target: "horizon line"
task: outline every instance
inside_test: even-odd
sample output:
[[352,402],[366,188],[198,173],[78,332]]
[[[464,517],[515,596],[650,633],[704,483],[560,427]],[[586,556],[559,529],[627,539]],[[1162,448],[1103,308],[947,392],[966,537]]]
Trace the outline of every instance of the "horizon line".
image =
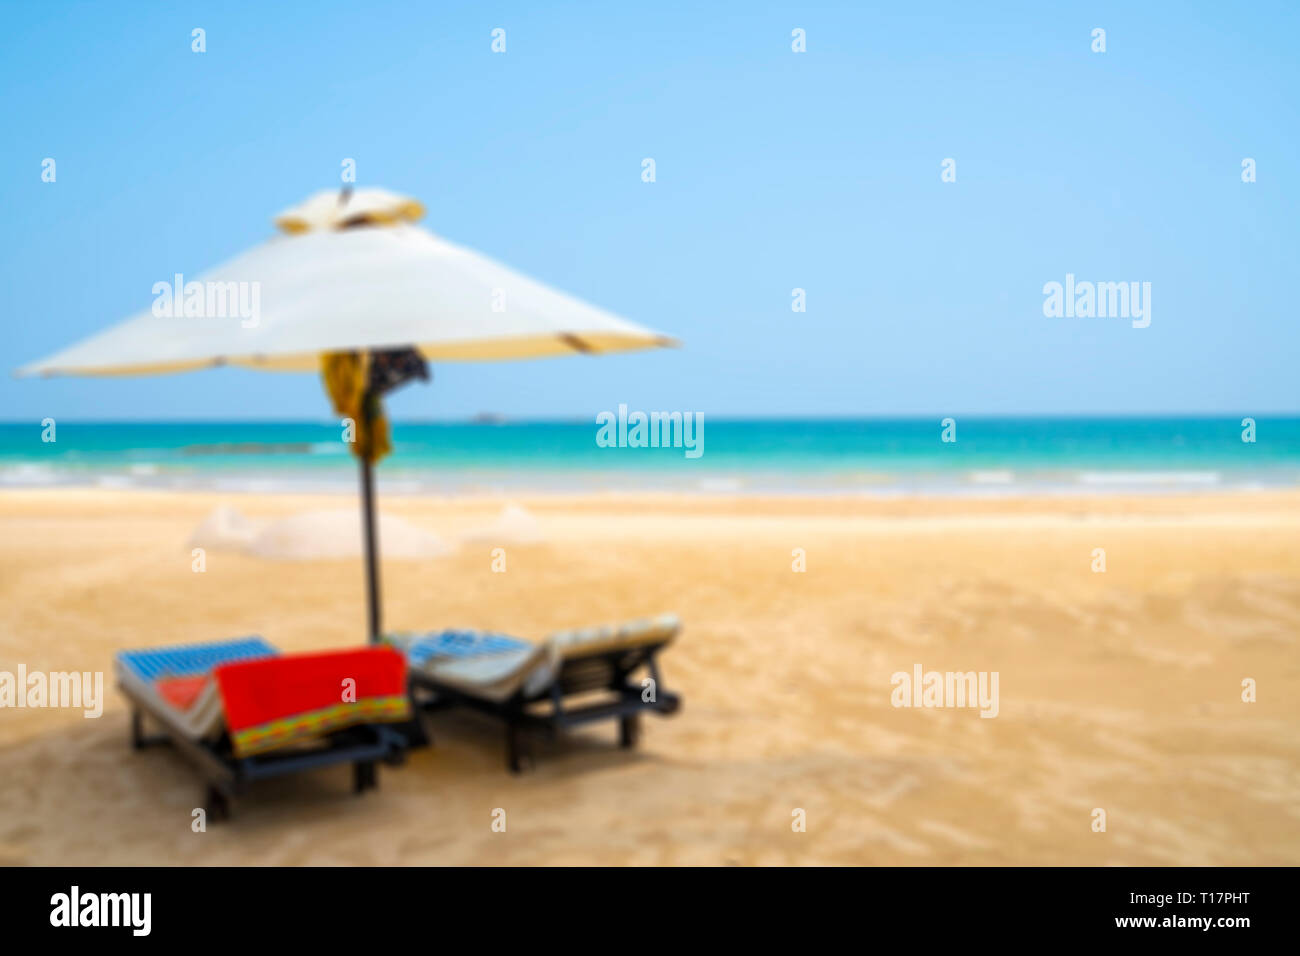
[[[927,421],[951,417],[984,420],[1023,421],[1046,420],[1130,420],[1153,419],[1208,420],[1237,417],[1300,418],[1300,410],[1230,411],[1126,412],[1025,412],[1003,413],[977,412],[952,412],[877,414],[829,413],[785,415],[765,414],[723,414],[704,411],[678,409],[671,412],[711,417],[713,421],[724,423],[772,422],[809,423],[837,421]],[[334,424],[334,416],[291,418],[228,418],[206,417],[176,418],[63,418],[63,422],[85,425],[171,425],[204,424],[249,425],[301,425]],[[514,417],[498,413],[484,412],[469,416],[440,418],[388,417],[389,425],[471,425],[489,427],[508,425],[595,424],[595,417],[559,416],[537,417]],[[0,418],[0,426],[39,425],[41,418]],[[665,409],[631,409],[633,411],[671,413]]]

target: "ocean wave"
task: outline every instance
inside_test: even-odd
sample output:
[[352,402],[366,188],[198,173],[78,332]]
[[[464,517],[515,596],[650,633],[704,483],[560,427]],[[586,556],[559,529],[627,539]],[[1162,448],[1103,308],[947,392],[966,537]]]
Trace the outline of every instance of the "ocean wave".
[[32,487],[37,487],[54,485],[59,483],[59,473],[48,465],[32,463],[23,463],[0,468],[0,485],[6,485]]
[[712,478],[701,478],[696,481],[696,485],[699,490],[710,494],[733,493],[739,492],[745,484],[741,479],[733,477],[714,477]]
[[[377,468],[376,479],[381,495],[503,494],[521,492],[580,494],[612,491],[720,495],[848,495],[971,497],[1192,493],[1293,488],[1300,484],[1300,475],[1294,469],[1008,469],[863,471],[858,469],[798,470],[712,470],[701,473],[692,469],[631,471],[589,469],[424,467],[398,466]],[[102,468],[67,462],[10,462],[0,465],[0,488],[82,487],[208,491],[259,494],[305,493],[356,494],[358,477],[346,457],[313,463],[305,460],[276,467],[250,459],[185,466],[147,461]]]
[[1009,485],[1015,481],[1015,473],[1010,470],[979,470],[969,472],[967,476],[968,480],[975,484]]
[[181,455],[190,456],[219,455],[247,455],[270,456],[284,454],[314,454],[314,450],[325,445],[305,442],[262,443],[253,442],[201,444],[183,446],[178,450]]
[[1087,485],[1114,485],[1137,486],[1160,485],[1216,485],[1222,482],[1223,475],[1217,471],[1092,471],[1078,473],[1077,482]]

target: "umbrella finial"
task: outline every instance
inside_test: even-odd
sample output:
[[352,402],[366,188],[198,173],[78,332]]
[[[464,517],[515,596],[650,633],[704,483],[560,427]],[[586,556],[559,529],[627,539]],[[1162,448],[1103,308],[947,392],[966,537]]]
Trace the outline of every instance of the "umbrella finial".
[[424,206],[416,200],[375,188],[357,188],[351,183],[344,183],[337,193],[331,189],[321,190],[302,203],[280,213],[274,221],[281,230],[290,234],[344,229],[362,225],[387,226],[415,222],[424,215]]

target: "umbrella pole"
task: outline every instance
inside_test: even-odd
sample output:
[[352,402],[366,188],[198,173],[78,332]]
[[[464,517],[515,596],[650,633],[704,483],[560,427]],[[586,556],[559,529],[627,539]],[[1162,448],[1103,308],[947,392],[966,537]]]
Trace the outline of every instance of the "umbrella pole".
[[[380,590],[375,501],[372,463],[364,456],[359,459],[362,500],[362,514],[368,602],[368,640],[371,645],[379,643],[381,626]],[[369,404],[368,400],[363,400],[362,406],[364,415]]]

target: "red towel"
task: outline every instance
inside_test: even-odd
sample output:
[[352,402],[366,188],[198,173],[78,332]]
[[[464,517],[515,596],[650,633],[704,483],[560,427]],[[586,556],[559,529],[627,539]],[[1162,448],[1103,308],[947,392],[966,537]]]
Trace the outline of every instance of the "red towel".
[[277,656],[228,664],[213,671],[223,701],[226,722],[237,757],[271,750],[359,723],[389,722],[410,720],[410,707],[406,684],[406,663],[403,655],[391,647],[373,647],[355,650]]
[[163,678],[156,681],[154,687],[161,697],[178,710],[186,711],[193,705],[209,679],[208,675]]

